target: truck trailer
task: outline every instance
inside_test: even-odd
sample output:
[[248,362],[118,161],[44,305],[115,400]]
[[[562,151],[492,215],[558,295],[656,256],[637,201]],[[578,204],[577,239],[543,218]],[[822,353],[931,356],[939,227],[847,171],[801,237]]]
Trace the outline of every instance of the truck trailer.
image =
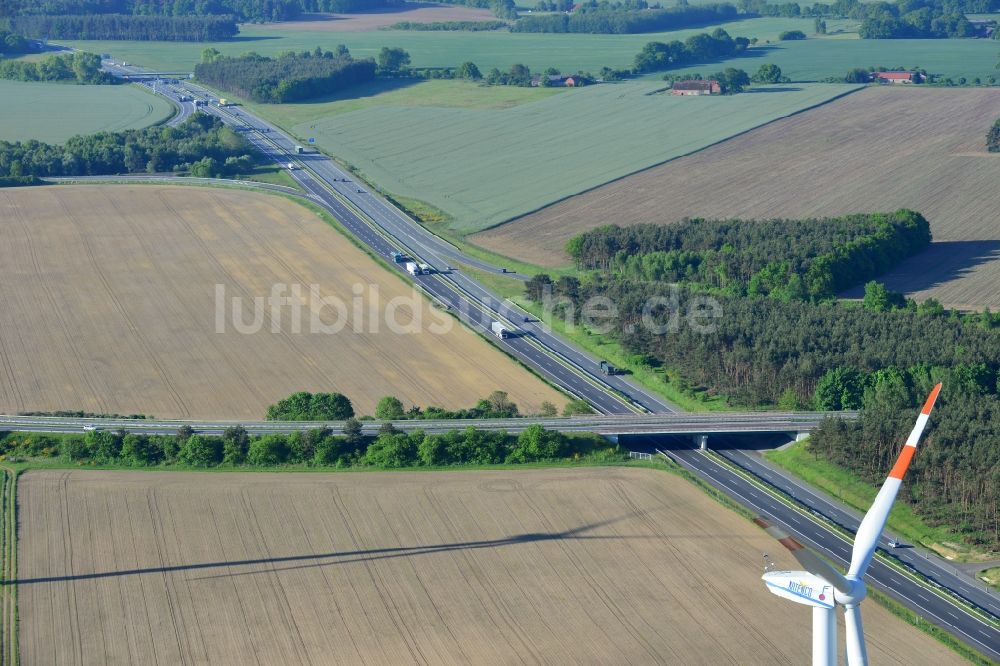
[[416,263],[411,261],[412,262],[406,262],[405,267],[408,273],[414,276],[420,275],[421,273],[420,267]]
[[510,331],[499,321],[491,321],[491,331],[497,338],[502,339],[508,339],[511,335]]

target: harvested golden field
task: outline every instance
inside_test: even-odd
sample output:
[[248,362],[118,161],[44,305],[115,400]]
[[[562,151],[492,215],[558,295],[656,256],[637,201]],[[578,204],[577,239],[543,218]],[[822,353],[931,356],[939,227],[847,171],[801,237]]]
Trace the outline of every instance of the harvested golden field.
[[934,297],[954,307],[1000,307],[1000,187],[1000,155],[985,151],[985,133],[1000,115],[1000,93],[995,89],[946,89],[885,87],[869,88],[810,111],[775,122],[705,150],[587,192],[520,219],[471,237],[473,241],[497,252],[545,266],[567,264],[564,243],[579,232],[604,224],[665,223],[689,217],[762,219],[779,217],[802,218],[908,207],[924,214],[930,220],[935,239],[933,247],[886,279],[889,286],[920,299]]
[[[760,579],[762,550],[775,554],[781,566],[794,563],[765,533],[673,475],[649,469],[582,468],[510,471],[311,474],[229,474],[33,470],[20,478],[19,627],[24,664],[153,663],[273,664],[546,663],[800,664],[809,662],[811,612],[768,594]],[[864,615],[872,664],[955,664],[961,660],[942,646],[869,601]]]
[[[359,414],[371,414],[380,396],[394,394],[407,404],[465,407],[496,389],[506,390],[525,412],[536,410],[545,399],[562,405],[559,394],[486,342],[436,309],[310,211],[283,198],[240,191],[203,188],[135,185],[131,186],[60,186],[0,190],[0,304],[0,412],[70,409],[106,413],[144,413],[163,418],[263,418],[267,406],[295,391],[339,391],[351,397]],[[271,299],[273,285],[285,288],[276,295],[282,299],[298,288],[305,303],[297,306]]]
[[[424,23],[458,21],[494,21],[498,19],[489,9],[463,6],[420,2],[407,2],[400,6],[354,13],[336,14],[308,14],[304,20],[284,22],[272,25],[277,31],[286,32],[290,30],[342,32],[357,32],[383,29],[401,22]],[[269,24],[258,27],[261,32],[266,32]]]

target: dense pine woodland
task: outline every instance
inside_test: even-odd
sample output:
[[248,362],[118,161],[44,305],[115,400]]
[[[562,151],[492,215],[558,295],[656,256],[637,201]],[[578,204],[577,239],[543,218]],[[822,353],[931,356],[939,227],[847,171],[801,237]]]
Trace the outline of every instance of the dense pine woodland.
[[515,32],[624,34],[665,31],[732,20],[737,16],[737,9],[729,4],[672,7],[665,9],[638,9],[601,7],[594,2],[593,6],[584,5],[570,14],[565,13],[527,16],[521,18],[510,28]]
[[213,0],[209,2],[202,0],[0,0],[0,16],[43,15],[49,16],[66,15],[119,14],[141,16],[173,16],[178,17],[216,15],[231,15],[241,22],[280,21],[294,19],[307,12],[351,12],[399,4],[399,0]]
[[224,125],[218,118],[200,113],[194,115],[177,127],[156,127],[118,132],[106,132],[71,137],[64,145],[54,145],[32,140],[21,142],[0,141],[0,177],[105,175],[114,174],[171,171],[188,171],[197,176],[219,176],[242,172],[254,165],[256,153],[243,137]]
[[903,259],[924,250],[932,239],[928,222],[920,215],[906,209],[890,214],[853,215],[829,220],[774,220],[749,223],[741,221],[692,219],[673,225],[603,226],[572,239],[567,249],[579,268],[599,269],[627,278],[652,281],[686,282],[739,295],[773,295],[785,298],[823,299],[883,273]]
[[345,47],[339,46],[335,52],[323,51],[318,47],[315,52],[287,53],[273,59],[253,54],[236,57],[210,56],[196,66],[195,75],[200,81],[257,102],[279,103],[300,101],[335,93],[351,86],[370,81],[375,78],[376,64],[372,59],[353,59]]
[[[580,313],[594,296],[609,298],[617,310],[607,332],[642,364],[665,368],[675,383],[693,396],[724,395],[732,406],[863,410],[858,423],[827,422],[810,440],[811,451],[872,481],[884,478],[927,392],[938,380],[944,383],[942,398],[902,497],[930,523],[954,527],[967,541],[999,547],[1000,451],[1000,315],[985,312],[965,315],[947,311],[933,300],[918,305],[870,280],[862,303],[840,303],[832,296],[840,289],[860,284],[926,246],[930,239],[926,219],[908,210],[889,214],[857,215],[828,220],[743,222],[693,220],[673,225],[642,225],[628,229],[606,226],[573,239],[567,249],[585,272],[582,278],[537,276],[527,283],[527,297],[540,302],[549,292],[556,314]],[[819,266],[824,289],[810,289]]]

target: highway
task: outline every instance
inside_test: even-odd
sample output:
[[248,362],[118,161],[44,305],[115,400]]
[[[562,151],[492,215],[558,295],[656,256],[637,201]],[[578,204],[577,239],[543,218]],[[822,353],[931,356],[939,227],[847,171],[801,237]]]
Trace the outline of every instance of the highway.
[[[505,430],[515,434],[534,424],[563,432],[590,432],[611,436],[641,434],[699,434],[804,433],[815,429],[824,417],[830,415],[851,419],[858,417],[856,412],[821,413],[727,412],[715,414],[669,413],[633,415],[554,417],[547,418],[529,417],[502,419],[451,420],[404,420],[390,422],[398,429],[406,431],[415,430],[437,433],[463,429],[470,426],[485,430]],[[100,419],[73,417],[0,416],[0,430],[24,432],[48,432],[81,433],[96,427],[105,430],[121,430],[143,434],[175,434],[180,427],[188,426],[197,432],[208,434],[221,434],[226,428],[240,423],[250,434],[287,433],[315,428],[329,428],[335,433],[342,433],[343,422],[175,420],[145,419]],[[363,431],[375,435],[383,425],[383,421],[363,421]]]
[[[281,165],[294,164],[296,168],[288,172],[304,190],[307,197],[324,208],[372,252],[390,262],[392,252],[401,252],[431,266],[434,273],[413,277],[416,287],[453,313],[468,326],[484,334],[506,352],[570,395],[585,400],[601,413],[612,414],[677,411],[672,405],[622,376],[606,376],[600,371],[598,359],[558,337],[515,305],[505,301],[454,266],[461,263],[485,271],[503,274],[503,270],[469,256],[428,231],[359,182],[325,155],[315,152],[296,154],[297,142],[279,129],[240,108],[206,105],[199,108],[242,130],[245,137],[266,156]],[[181,95],[203,100],[214,99],[210,92],[185,80],[174,85],[157,83],[157,92],[178,102]],[[505,322],[516,334],[502,341],[490,334],[490,323],[497,320]],[[401,265],[392,264],[400,273],[404,271]]]
[[[537,421],[569,432],[576,428],[608,434],[634,433],[646,438],[650,448],[660,441],[652,432],[747,432],[761,415],[738,415],[742,430],[706,430],[714,417],[723,429],[734,415],[704,415],[705,422],[687,426],[678,421],[669,426],[643,421],[651,416],[668,417],[677,409],[623,376],[605,376],[599,371],[599,360],[557,336],[465,274],[456,265],[470,266],[482,271],[504,273],[503,269],[469,256],[447,242],[429,232],[320,153],[296,154],[297,141],[277,128],[240,108],[204,106],[198,108],[221,117],[226,123],[242,129],[247,139],[278,164],[296,166],[289,172],[310,199],[332,214],[354,237],[393,266],[390,254],[399,251],[434,268],[433,274],[413,277],[416,287],[521,362],[569,394],[587,401],[604,416],[633,414],[631,431],[623,423],[600,423],[582,418],[563,421]],[[804,542],[840,563],[849,557],[850,541],[814,515],[819,513],[852,530],[858,522],[813,491],[807,494],[801,486],[790,490],[809,503],[810,509],[793,508],[763,490],[755,473],[776,481],[785,478],[773,470],[761,469],[731,453],[746,469],[745,476],[730,469],[716,454],[683,449],[669,453],[678,463],[748,508],[781,523]],[[1000,660],[996,605],[991,595],[980,595],[969,582],[942,571],[934,562],[921,558],[914,548],[913,556],[902,560],[982,610],[983,617],[879,560],[868,570],[871,583],[992,658]],[[185,80],[175,85],[158,84],[156,92],[171,98],[181,107],[181,116],[194,110],[178,100],[180,95],[213,100],[215,94]],[[490,321],[502,320],[519,334],[503,341],[490,335]],[[3,428],[31,430],[55,429],[60,425],[47,422],[13,424],[8,421]],[[130,421],[123,426],[138,432],[160,432],[152,422]],[[243,424],[252,432],[273,432],[279,424]],[[205,432],[219,432],[219,421],[190,425]],[[79,431],[88,425],[84,420],[62,424],[66,431]],[[430,431],[439,425],[429,422],[400,424],[402,428],[418,426]],[[526,422],[493,424],[514,432]],[[439,427],[460,427],[461,422],[451,421]],[[803,423],[787,431],[809,431]],[[312,424],[297,423],[287,427],[302,428]],[[132,71],[118,67],[117,74]],[[689,420],[695,415],[675,415]]]
[[[971,579],[955,572],[917,548],[906,547],[891,549],[888,537],[883,534],[880,552],[867,572],[866,582],[900,602],[929,621],[950,632],[991,659],[1000,661],[1000,597],[972,583]],[[850,561],[853,540],[831,529],[821,517],[841,525],[853,534],[860,522],[859,518],[816,492],[798,484],[789,487],[784,476],[766,469],[770,483],[784,486],[793,500],[787,504],[764,490],[767,484],[755,483],[752,475],[743,476],[733,471],[720,460],[723,456],[744,462],[753,455],[738,451],[703,452],[695,449],[677,448],[663,452],[676,462],[740,504],[782,525],[800,541],[829,558],[843,570]],[[946,592],[936,591],[935,586],[906,575],[905,568],[890,566],[892,560],[897,560],[960,597],[979,612],[972,611],[954,601]],[[646,450],[654,451],[663,444],[660,437],[644,436]],[[782,548],[776,541],[775,549]]]

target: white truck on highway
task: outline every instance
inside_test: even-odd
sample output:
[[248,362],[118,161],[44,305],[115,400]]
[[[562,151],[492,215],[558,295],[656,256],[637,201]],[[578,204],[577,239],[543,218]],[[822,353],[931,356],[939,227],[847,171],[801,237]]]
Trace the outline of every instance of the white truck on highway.
[[421,274],[430,274],[432,271],[431,267],[428,264],[424,263],[420,263],[418,267],[419,267]]
[[411,262],[406,262],[405,267],[406,271],[411,275],[416,276],[421,274],[421,270],[417,263],[410,261]]
[[497,338],[501,339],[505,339],[510,338],[511,334],[510,330],[506,327],[499,321],[491,321],[491,331]]

